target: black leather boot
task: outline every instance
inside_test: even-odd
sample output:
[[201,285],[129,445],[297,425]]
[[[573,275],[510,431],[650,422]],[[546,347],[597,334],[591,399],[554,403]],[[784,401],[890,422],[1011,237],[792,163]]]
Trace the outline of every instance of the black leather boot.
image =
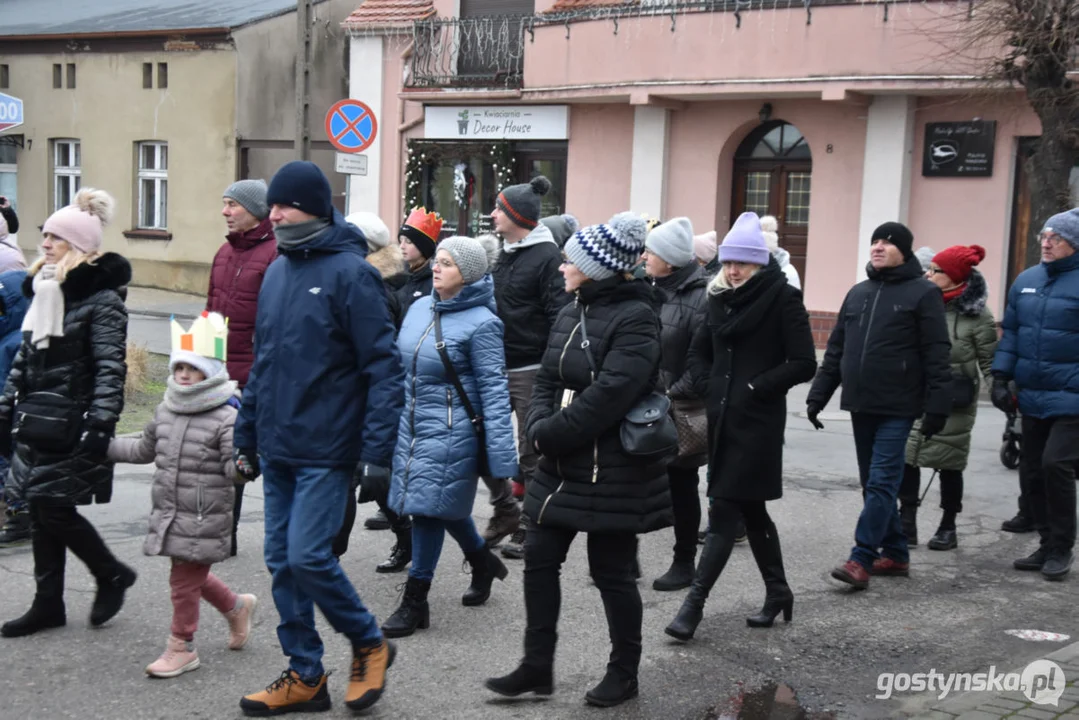
[[551,667],[537,667],[522,663],[512,672],[505,676],[490,678],[485,681],[485,688],[504,696],[513,697],[529,692],[539,695],[551,695],[553,691],[553,672]]
[[712,588],[722,572],[730,556],[734,544],[733,527],[730,531],[722,534],[713,532],[707,535],[690,589],[676,617],[665,629],[665,634],[683,641],[691,640],[703,616],[703,607]]
[[755,530],[748,533],[749,543],[766,588],[766,598],[762,610],[756,615],[747,617],[746,622],[749,627],[772,627],[775,617],[782,612],[786,623],[791,621],[794,596],[787,583],[782,558],[780,542],[774,524],[769,528],[765,530]]
[[134,584],[137,578],[137,572],[117,560],[117,568],[110,576],[97,579],[98,588],[91,608],[90,621],[92,626],[97,627],[104,624],[118,613],[123,606],[126,590]]
[[36,593],[30,609],[20,617],[4,624],[0,629],[0,635],[9,638],[27,636],[46,629],[64,626],[66,622],[66,613],[63,599],[66,558],[66,548],[60,539],[46,532],[37,523],[32,523],[31,529]]
[[406,583],[401,604],[382,626],[382,633],[389,638],[405,637],[413,634],[417,628],[426,630],[429,626],[429,605],[426,599],[432,582],[409,577]]
[[599,707],[612,707],[620,704],[638,695],[638,682],[636,677],[624,677],[622,673],[609,669],[599,685],[586,692],[585,699],[588,704]]
[[472,569],[472,578],[470,586],[462,597],[462,604],[466,606],[476,606],[484,604],[488,600],[494,579],[504,580],[508,573],[506,566],[486,545],[479,550],[464,554]]
[[377,573],[396,573],[404,571],[411,562],[412,552],[412,540],[411,525],[400,528],[394,528],[396,541],[387,560],[375,567]]
[[683,589],[691,585],[695,569],[693,561],[675,558],[667,572],[653,581],[653,589],[657,591],[673,591]]

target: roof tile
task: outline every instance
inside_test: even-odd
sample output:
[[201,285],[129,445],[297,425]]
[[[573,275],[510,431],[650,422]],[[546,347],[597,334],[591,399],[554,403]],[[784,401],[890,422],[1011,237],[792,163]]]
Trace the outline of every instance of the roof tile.
[[405,27],[418,20],[428,19],[436,14],[433,0],[366,0],[342,22],[342,26],[351,29],[360,29],[376,27]]
[[639,0],[557,0],[547,13],[563,12],[595,7],[632,6],[640,5]]

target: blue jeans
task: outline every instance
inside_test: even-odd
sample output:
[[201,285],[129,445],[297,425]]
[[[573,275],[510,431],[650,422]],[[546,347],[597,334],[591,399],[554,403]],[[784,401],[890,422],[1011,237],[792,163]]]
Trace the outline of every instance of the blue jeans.
[[446,520],[416,515],[412,519],[412,536],[413,540],[412,561],[408,577],[431,582],[441,553],[445,535],[448,532],[465,553],[474,552],[483,548],[485,542],[478,532],[471,516],[458,520]]
[[332,542],[343,521],[353,468],[296,468],[282,463],[264,463],[263,468],[265,507],[265,560],[272,577],[272,595],[279,614],[278,637],[284,654],[290,658],[290,668],[306,679],[320,677],[324,671],[321,660],[325,649],[315,627],[314,608],[316,604],[334,629],[348,637],[354,647],[377,645],[383,639],[375,617],[366,608],[332,552]]
[[915,419],[852,412],[852,423],[861,483],[863,489],[864,505],[855,530],[856,545],[852,549],[850,558],[870,570],[874,561],[882,555],[897,562],[909,563],[909,552],[905,535],[902,531],[897,505],[897,497],[903,476],[906,444]]

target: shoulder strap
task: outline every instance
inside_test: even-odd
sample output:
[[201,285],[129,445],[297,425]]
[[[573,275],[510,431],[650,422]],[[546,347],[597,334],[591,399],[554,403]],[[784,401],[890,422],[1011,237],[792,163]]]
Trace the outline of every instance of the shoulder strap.
[[434,312],[434,325],[436,342],[435,347],[439,354],[449,379],[454,386],[462,402],[471,422],[478,432],[482,429],[483,417],[477,415],[463,387],[459,377],[446,351],[441,329],[440,312]]

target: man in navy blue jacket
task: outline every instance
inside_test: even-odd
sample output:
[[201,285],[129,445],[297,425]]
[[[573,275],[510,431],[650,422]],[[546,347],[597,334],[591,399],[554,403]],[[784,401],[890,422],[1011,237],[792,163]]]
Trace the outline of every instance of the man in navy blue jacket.
[[1022,414],[1023,449],[1020,467],[1020,483],[1041,541],[1038,549],[1029,556],[1013,561],[1015,569],[1040,571],[1047,580],[1061,580],[1070,572],[1076,535],[1076,466],[1079,456],[1079,322],[1079,207],[1050,217],[1040,235],[1042,263],[1019,274],[1009,291],[1003,322],[1003,334],[994,359],[992,397],[994,405],[1008,413],[1014,401],[1006,383],[1014,379],[1019,392],[1019,409]]
[[260,715],[329,709],[331,703],[322,662],[323,644],[315,628],[314,605],[318,606],[334,629],[350,638],[354,658],[345,702],[353,711],[368,708],[380,698],[394,652],[332,553],[332,541],[343,521],[352,478],[362,467],[363,483],[387,483],[403,400],[403,374],[381,277],[364,259],[368,250],[364,236],[332,207],[329,182],[315,164],[297,161],[282,166],[269,185],[267,198],[280,256],[268,268],[260,291],[255,330],[255,358],[234,430],[236,464],[244,476],[253,477],[262,465],[265,502],[265,559],[272,576],[272,593],[280,618],[277,638],[290,661],[289,668],[265,690],[242,698],[244,714]]

